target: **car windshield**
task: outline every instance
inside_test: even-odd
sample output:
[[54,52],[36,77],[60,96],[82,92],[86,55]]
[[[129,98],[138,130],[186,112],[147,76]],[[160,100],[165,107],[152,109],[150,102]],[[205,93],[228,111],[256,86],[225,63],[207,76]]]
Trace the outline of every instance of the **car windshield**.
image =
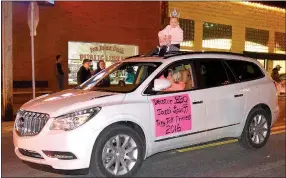
[[140,86],[142,82],[158,68],[162,64],[159,62],[120,62],[114,64],[98,73],[82,84],[76,88],[84,90],[101,91],[112,92],[127,93],[135,90],[138,86]]

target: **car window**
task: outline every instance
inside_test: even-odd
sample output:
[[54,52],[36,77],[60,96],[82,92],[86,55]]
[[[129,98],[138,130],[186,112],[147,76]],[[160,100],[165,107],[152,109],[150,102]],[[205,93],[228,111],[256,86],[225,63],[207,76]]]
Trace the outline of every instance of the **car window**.
[[166,93],[172,92],[183,91],[194,89],[196,88],[194,80],[192,62],[187,60],[183,60],[185,61],[176,62],[170,65],[164,69],[153,79],[146,92],[148,93],[148,91],[152,90],[154,86],[154,81],[157,79],[170,81],[170,86],[167,88],[162,89],[159,93],[161,94]]
[[123,93],[130,92],[134,90],[140,85],[144,82],[144,80],[154,72],[161,64],[162,63],[156,62],[121,62],[114,66],[106,69],[101,72],[101,73],[94,76],[89,80],[80,86],[78,89],[98,91],[114,92]]
[[200,81],[202,89],[203,88],[208,88],[220,86],[228,84],[233,82],[232,80],[228,79],[225,69],[221,60],[213,59],[198,59],[196,61],[199,70],[196,72],[198,72],[200,76]]
[[243,82],[244,81],[254,80],[260,78],[264,77],[264,75],[260,68],[255,64],[251,62],[246,61],[232,60],[226,60],[226,63],[234,73],[239,81]]

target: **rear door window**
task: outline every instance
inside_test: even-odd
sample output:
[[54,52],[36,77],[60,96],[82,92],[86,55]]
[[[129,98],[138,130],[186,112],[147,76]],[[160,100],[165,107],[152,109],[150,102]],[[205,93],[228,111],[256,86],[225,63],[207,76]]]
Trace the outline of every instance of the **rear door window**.
[[230,67],[230,68],[236,76],[237,78],[240,82],[253,80],[261,78],[265,77],[264,76],[264,75],[260,68],[255,64],[251,62],[246,61],[232,60],[227,60],[225,61],[228,67]]
[[222,60],[218,59],[199,59],[194,61],[196,61],[196,67],[198,75],[199,77],[200,75],[200,82],[201,88],[207,88],[216,87],[228,84],[234,82],[233,79],[229,79],[224,66],[223,65]]

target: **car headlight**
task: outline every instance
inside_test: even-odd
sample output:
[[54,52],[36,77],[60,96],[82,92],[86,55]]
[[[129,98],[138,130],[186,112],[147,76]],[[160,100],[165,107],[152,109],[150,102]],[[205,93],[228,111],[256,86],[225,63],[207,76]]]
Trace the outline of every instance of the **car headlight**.
[[50,128],[50,130],[64,130],[66,131],[73,130],[87,122],[89,120],[98,113],[101,109],[100,107],[94,107],[96,108],[92,108],[79,111],[71,113],[55,118]]

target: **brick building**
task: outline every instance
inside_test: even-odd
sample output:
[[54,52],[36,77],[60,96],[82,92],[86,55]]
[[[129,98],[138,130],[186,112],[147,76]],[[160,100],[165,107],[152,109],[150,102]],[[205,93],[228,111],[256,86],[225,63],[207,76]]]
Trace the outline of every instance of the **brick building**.
[[[68,74],[68,41],[95,42],[122,44],[130,44],[137,45],[140,53],[148,51],[157,44],[157,33],[160,29],[160,2],[68,2],[56,1],[54,6],[39,5],[39,16],[40,20],[37,29],[37,35],[35,38],[35,72],[36,80],[49,82],[49,89],[55,91],[57,87],[56,83],[55,70],[56,55],[61,54],[63,58],[63,68],[65,73]],[[19,81],[24,80],[31,80],[32,73],[31,66],[31,44],[27,19],[28,3],[13,2],[13,80]],[[65,88],[68,88],[68,80],[66,75],[65,84]]]
[[[121,44],[130,44],[137,45],[140,53],[146,52],[153,48],[157,43],[157,33],[161,26],[161,19],[168,16],[168,11],[172,11],[175,7],[181,14],[181,18],[180,22],[185,34],[185,41],[182,45],[184,50],[210,50],[229,51],[241,53],[244,51],[248,51],[272,53],[285,53],[285,9],[275,8],[254,3],[232,2],[166,2],[164,7],[161,2],[131,2],[127,3],[121,2],[63,2],[57,1],[54,6],[48,6],[40,5],[39,9],[40,13],[40,21],[37,30],[37,35],[35,38],[35,71],[36,80],[47,80],[49,83],[50,90],[56,91],[55,64],[55,54],[61,54],[64,59],[63,67],[66,74],[68,73],[68,41],[97,42]],[[29,29],[27,23],[27,13],[28,3],[13,2],[13,80],[31,80],[31,55]],[[260,59],[260,62],[270,71],[274,65],[279,64],[286,68],[282,61],[277,61]],[[65,87],[68,88],[68,81],[66,77]],[[166,12],[161,12],[162,8],[166,8]]]

